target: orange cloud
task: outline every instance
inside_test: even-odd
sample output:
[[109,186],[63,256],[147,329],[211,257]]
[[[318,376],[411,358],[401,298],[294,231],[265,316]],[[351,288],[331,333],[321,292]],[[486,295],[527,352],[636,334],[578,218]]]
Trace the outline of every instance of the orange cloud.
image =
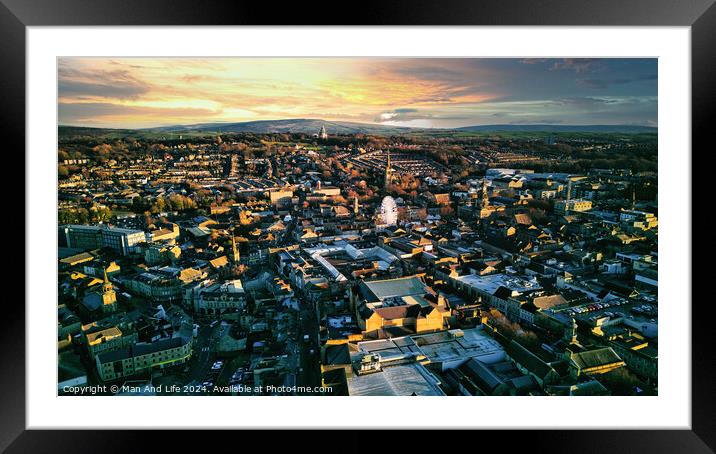
[[[317,118],[369,122],[397,122],[444,127],[492,122],[498,115],[501,120],[518,121],[548,115],[584,123],[610,121],[644,122],[655,119],[656,74],[655,60],[623,60],[617,66],[606,60],[565,59],[384,58],[60,58],[58,66],[58,116],[61,124],[88,125],[125,128],[208,122],[222,122],[291,118]],[[566,107],[554,100],[592,98],[596,89],[602,96],[621,101],[596,108],[572,103]]]

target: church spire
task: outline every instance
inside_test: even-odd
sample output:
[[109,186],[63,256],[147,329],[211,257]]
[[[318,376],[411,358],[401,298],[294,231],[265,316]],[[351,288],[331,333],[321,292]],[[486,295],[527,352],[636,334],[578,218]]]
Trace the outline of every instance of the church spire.
[[109,281],[106,268],[104,268],[103,279],[102,291],[100,295],[102,302],[102,312],[114,312],[116,309],[116,294],[110,281]]
[[107,272],[106,268],[103,268],[103,291],[105,292],[112,291],[113,289],[111,282],[109,281]]
[[391,152],[387,151],[387,162],[385,170],[385,180],[384,185],[386,188],[391,184],[392,180],[392,175],[393,171],[391,163],[390,153]]

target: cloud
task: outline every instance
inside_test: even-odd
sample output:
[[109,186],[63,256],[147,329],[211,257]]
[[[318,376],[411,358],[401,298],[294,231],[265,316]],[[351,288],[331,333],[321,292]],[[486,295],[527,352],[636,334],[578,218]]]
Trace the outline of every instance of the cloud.
[[77,96],[124,99],[134,99],[150,91],[151,85],[138,79],[128,69],[106,70],[85,70],[69,67],[65,64],[60,64],[58,71],[58,93],[61,98]]
[[109,103],[71,103],[59,102],[58,107],[58,117],[62,124],[95,123],[101,123],[110,121],[127,122],[134,122],[138,120],[165,124],[189,119],[192,123],[198,118],[216,117],[222,112],[209,109],[199,108],[163,108],[144,106],[132,106]]
[[530,65],[544,63],[550,61],[551,61],[551,59],[543,58],[527,58],[519,60],[521,64],[526,64]]
[[120,99],[135,99],[141,95],[149,91],[146,86],[129,84],[108,84],[79,82],[60,80],[58,83],[58,92],[61,97],[81,96],[86,98],[91,97],[113,98]]
[[560,104],[586,108],[593,106],[603,105],[608,104],[614,104],[619,102],[619,100],[612,98],[586,97],[563,97],[565,98],[560,98],[555,101]]
[[603,69],[604,65],[600,59],[588,58],[565,58],[557,61],[552,65],[551,70],[566,70],[573,71],[578,74],[590,72]]
[[[616,119],[641,122],[656,118],[656,88],[655,61],[634,59],[538,58],[514,59],[429,58],[225,58],[207,59],[173,58],[61,58],[58,63],[59,119],[64,124],[100,124],[117,127],[287,118],[317,118],[387,124],[405,123],[435,127],[450,127],[499,121],[563,120],[566,124]],[[637,103],[650,96],[650,103]]]
[[391,122],[400,122],[429,119],[433,118],[433,114],[426,112],[421,112],[417,109],[413,108],[399,108],[391,111],[379,113],[374,120],[376,123]]
[[605,79],[585,78],[577,79],[577,83],[580,85],[595,89],[605,89],[614,85],[622,85],[635,82],[657,80],[658,76],[655,74],[648,74],[629,78],[617,78]]

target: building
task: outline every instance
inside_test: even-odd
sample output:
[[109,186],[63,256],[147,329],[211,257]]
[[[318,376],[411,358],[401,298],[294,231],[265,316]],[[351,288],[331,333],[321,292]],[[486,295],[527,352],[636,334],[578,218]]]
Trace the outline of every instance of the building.
[[328,137],[327,132],[324,125],[323,124],[318,135],[318,137],[322,140],[326,140]]
[[101,381],[109,381],[142,373],[148,372],[155,368],[163,368],[186,362],[192,354],[192,338],[175,337],[161,340],[151,343],[140,343],[118,350],[99,354],[95,360],[98,373]]
[[509,359],[493,363],[485,363],[476,358],[470,358],[468,361],[455,368],[449,369],[445,372],[445,383],[459,395],[473,396],[478,395],[543,395],[542,391],[537,381],[530,375],[523,374]]
[[178,239],[180,234],[180,230],[178,225],[173,223],[168,223],[167,225],[150,231],[148,235],[153,242],[166,241],[174,240]]
[[658,218],[652,213],[634,210],[626,210],[622,209],[619,214],[619,221],[635,229],[648,230],[658,227]]
[[409,337],[419,349],[422,354],[430,361],[430,367],[439,371],[443,371],[457,367],[473,357],[488,365],[505,360],[505,352],[501,345],[489,335],[485,331],[483,326],[468,329],[454,329],[434,333],[413,335]]
[[89,250],[106,247],[113,249],[123,255],[128,255],[137,251],[137,245],[146,242],[146,236],[144,232],[140,230],[117,228],[103,224],[94,226],[82,225],[67,225],[60,227],[68,248],[73,248]]
[[70,336],[77,334],[81,331],[81,322],[78,316],[65,305],[63,304],[57,306],[58,311],[57,320],[58,339],[66,339]]
[[564,354],[568,357],[570,370],[573,376],[578,377],[582,375],[590,375],[606,373],[618,368],[627,365],[620,356],[610,347],[605,347],[578,352],[568,351]]
[[368,281],[361,281],[353,293],[354,304],[356,307],[362,303],[370,303],[377,307],[385,302],[397,298],[401,298],[405,296],[421,296],[432,291],[418,276],[409,276],[395,279]]
[[117,311],[117,298],[116,293],[105,271],[104,276],[104,280],[100,289],[89,293],[82,299],[82,307],[88,314],[109,313]]
[[351,290],[352,294],[351,298],[355,308],[358,325],[366,336],[378,336],[429,332],[443,329],[450,314],[445,297],[436,293],[415,276],[375,281],[361,281],[356,288]]
[[534,378],[542,388],[557,383],[560,379],[559,373],[549,364],[520,344],[515,340],[511,340],[505,347],[506,353],[513,362],[519,371]]
[[281,189],[269,191],[270,202],[274,205],[278,207],[283,207],[291,204],[293,196],[293,191],[289,189]]
[[246,295],[241,280],[237,279],[223,282],[216,282],[212,280],[207,280],[185,290],[184,300],[185,306],[192,307],[195,312],[201,314],[217,315],[229,311],[243,309],[246,304]]
[[144,253],[144,257],[145,261],[148,265],[167,264],[174,262],[180,258],[181,250],[179,246],[168,244],[153,244],[149,243]]
[[444,275],[449,284],[470,297],[478,299],[483,303],[496,308],[509,316],[514,320],[520,316],[520,304],[514,298],[543,289],[536,279],[527,279],[514,275],[500,273],[481,276],[477,274],[469,274],[461,276]]
[[144,297],[157,301],[179,301],[182,297],[182,287],[183,281],[174,277],[167,277],[162,275],[145,272],[123,281],[128,289]]
[[320,198],[327,198],[339,196],[341,195],[341,188],[334,186],[322,186],[319,181],[317,185],[312,191],[312,196]]
[[138,340],[137,333],[125,333],[117,326],[112,327],[95,331],[92,331],[93,325],[87,325],[83,331],[87,348],[91,358],[94,359],[99,354],[111,351],[119,350],[135,344]]
[[59,265],[60,269],[68,269],[84,263],[88,263],[94,261],[96,257],[92,254],[87,252],[82,252],[82,253],[63,258],[59,260]]
[[566,214],[569,212],[583,212],[588,211],[592,209],[592,202],[588,200],[580,199],[573,199],[569,200],[563,200],[555,202],[554,209],[555,213],[560,214]]
[[354,373],[348,380],[348,394],[352,396],[445,396],[444,392],[440,386],[440,380],[421,363],[419,356],[410,353],[406,354],[390,356],[361,352],[354,364]]

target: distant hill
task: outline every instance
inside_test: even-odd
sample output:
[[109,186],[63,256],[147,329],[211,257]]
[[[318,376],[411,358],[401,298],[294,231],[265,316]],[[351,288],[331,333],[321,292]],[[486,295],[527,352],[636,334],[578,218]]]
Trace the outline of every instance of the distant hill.
[[77,126],[58,125],[58,132],[60,136],[78,136],[82,135],[93,136],[113,134],[129,134],[136,131],[131,129],[123,129],[101,128]]
[[158,132],[176,133],[197,131],[223,133],[239,133],[243,132],[258,133],[302,133],[317,134],[324,125],[329,134],[398,134],[410,132],[413,128],[378,125],[348,122],[326,121],[318,119],[288,119],[286,120],[268,120],[232,123],[211,123],[150,128],[150,130]]
[[511,132],[516,133],[618,133],[622,134],[657,133],[657,128],[644,126],[624,125],[569,125],[523,124],[483,125],[462,127],[453,129],[439,129],[400,127],[384,125],[336,121],[326,121],[318,119],[287,119],[285,120],[268,120],[228,123],[208,123],[167,126],[139,129],[123,129],[95,128],[75,126],[58,126],[58,132],[61,137],[84,135],[88,136],[119,137],[127,136],[154,137],[164,134],[184,134],[188,136],[207,134],[236,133],[292,133],[315,134],[324,126],[329,134],[359,134],[384,135],[417,134],[446,136],[452,132],[479,133]]
[[505,124],[501,125],[484,125],[455,128],[460,131],[477,132],[542,132],[565,133],[587,132],[606,133],[657,133],[657,128],[653,127],[633,125],[561,125],[539,124]]

